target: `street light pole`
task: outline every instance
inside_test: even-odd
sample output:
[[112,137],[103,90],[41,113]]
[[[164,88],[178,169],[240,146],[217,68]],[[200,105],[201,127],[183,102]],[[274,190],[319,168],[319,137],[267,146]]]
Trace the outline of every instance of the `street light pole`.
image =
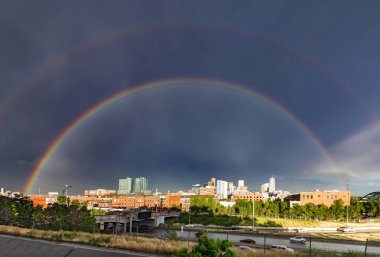
[[68,205],[68,188],[71,188],[73,186],[69,185],[65,185],[65,190],[64,188],[66,200],[67,207]]
[[253,192],[252,203],[252,231],[255,231],[254,216],[255,218],[255,201],[254,196],[255,198],[255,192]]
[[[349,215],[349,211],[348,207],[350,202],[350,198],[348,197],[348,202],[346,204],[346,224],[348,227],[349,217],[348,219]],[[347,196],[350,196],[349,195],[348,193],[349,189],[349,180],[347,180],[346,185]]]

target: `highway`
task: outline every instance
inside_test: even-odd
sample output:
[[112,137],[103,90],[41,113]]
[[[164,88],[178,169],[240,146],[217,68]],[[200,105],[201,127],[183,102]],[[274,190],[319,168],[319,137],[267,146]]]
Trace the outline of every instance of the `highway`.
[[[334,251],[340,252],[349,251],[357,251],[364,252],[365,248],[365,241],[361,244],[356,243],[352,243],[352,241],[347,242],[343,240],[339,241],[332,241],[328,242],[320,240],[312,240],[312,248],[314,249]],[[310,242],[308,237],[305,237],[307,240],[306,244],[296,243],[291,243],[288,237],[280,237],[272,236],[274,237],[266,236],[266,245],[269,246],[277,244],[284,245],[290,248],[295,249],[301,250],[303,249],[307,250],[310,246]],[[254,236],[240,234],[229,232],[228,235],[228,240],[232,242],[237,243],[242,239],[251,238],[255,240],[257,245],[264,245],[264,235],[252,235]],[[178,230],[176,235],[182,239],[187,239],[189,236],[192,240],[196,238],[195,233],[197,231],[184,231],[182,232]],[[208,232],[208,235],[210,238],[227,239],[227,233],[222,233]],[[375,245],[377,246],[369,245],[367,249],[367,253],[380,254],[380,244]],[[163,234],[167,232],[164,230],[156,230],[155,234]]]
[[145,256],[153,257],[164,256],[162,255],[158,255],[146,253],[139,253],[123,250],[111,249],[68,243],[63,243],[40,240],[0,234],[0,256],[3,257],[147,257]]

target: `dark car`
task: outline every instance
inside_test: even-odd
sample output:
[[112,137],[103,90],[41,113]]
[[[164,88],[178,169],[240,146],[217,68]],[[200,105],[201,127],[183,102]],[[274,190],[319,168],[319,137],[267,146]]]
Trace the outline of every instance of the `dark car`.
[[197,238],[204,234],[205,233],[201,230],[198,230],[195,234],[195,235]]
[[148,232],[152,231],[152,227],[148,225],[140,225],[138,228],[139,231],[144,232]]
[[245,243],[254,244],[257,242],[255,240],[251,239],[243,239],[239,241],[241,242],[239,243]]

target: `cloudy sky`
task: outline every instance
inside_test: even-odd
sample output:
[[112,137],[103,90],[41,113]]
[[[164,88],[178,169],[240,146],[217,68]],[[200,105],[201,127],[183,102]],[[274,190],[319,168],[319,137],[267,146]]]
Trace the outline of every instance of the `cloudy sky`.
[[292,1],[220,1],[214,2],[192,1],[75,1],[62,3],[46,1],[29,2],[7,1],[0,4],[0,187],[21,192],[43,154],[58,135],[78,117],[101,101],[129,88],[148,86],[111,103],[97,112],[66,137],[45,165],[32,188],[32,192],[61,191],[65,184],[73,185],[72,193],[80,193],[87,188],[117,188],[118,178],[146,176],[152,189],[158,187],[160,191],[187,189],[193,184],[206,182],[211,177],[232,181],[244,178],[250,189],[256,189],[272,175],[276,177],[278,187],[293,192],[316,189],[344,189],[346,179],[350,180],[350,189],[358,195],[379,189],[380,177],[380,78],[379,74],[380,60],[379,2],[335,1],[318,2]]

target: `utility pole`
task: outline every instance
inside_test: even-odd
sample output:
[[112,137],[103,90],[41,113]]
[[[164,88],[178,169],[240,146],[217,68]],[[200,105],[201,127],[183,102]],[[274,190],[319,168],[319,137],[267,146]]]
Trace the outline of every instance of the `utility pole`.
[[[349,197],[348,198],[347,202],[348,201],[346,205],[346,223],[348,227],[349,217],[348,219],[349,213],[349,209],[350,199]],[[346,185],[346,189],[347,195],[348,197],[350,195],[348,193],[349,189],[349,181],[347,178]]]
[[252,231],[255,231],[254,216],[255,218],[255,197],[254,199],[255,195],[255,192],[253,192],[252,203]]
[[158,202],[157,201],[158,195],[157,191],[158,193],[158,188],[156,188],[156,194],[155,201],[155,205],[156,219],[157,217],[157,206]]

